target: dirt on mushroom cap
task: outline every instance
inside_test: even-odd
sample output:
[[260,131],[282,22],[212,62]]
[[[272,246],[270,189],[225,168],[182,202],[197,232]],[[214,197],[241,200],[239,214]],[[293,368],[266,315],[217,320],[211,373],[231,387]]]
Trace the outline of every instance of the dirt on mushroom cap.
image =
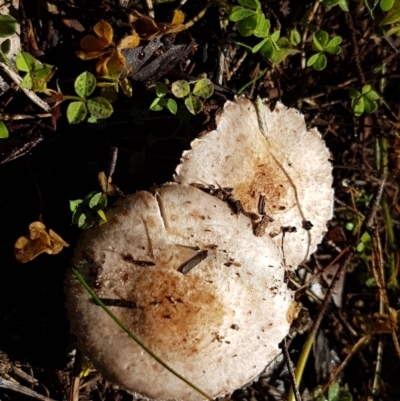
[[[75,254],[74,264],[101,298],[124,300],[129,302],[130,308],[112,307],[113,312],[149,347],[175,369],[203,390],[215,397],[228,393],[256,378],[270,361],[279,353],[278,344],[290,329],[285,316],[293,296],[284,283],[284,271],[280,249],[271,242],[254,236],[249,219],[245,216],[236,214],[222,201],[195,188],[176,184],[167,184],[151,192],[140,192],[118,202],[116,207],[107,214],[108,224],[91,230],[83,235]],[[132,392],[157,400],[200,400],[200,395],[162,367],[127,337],[105,312],[93,303],[74,277],[69,276],[66,285],[68,310],[72,330],[77,336],[81,347],[105,377]],[[184,275],[181,268],[201,252],[206,252],[194,267]]]
[[286,267],[294,269],[315,250],[325,231],[327,221],[332,217],[333,207],[332,166],[328,160],[329,152],[316,129],[307,130],[302,114],[279,103],[272,112],[264,105],[267,128],[267,138],[261,133],[254,104],[248,99],[240,98],[232,102],[228,101],[219,117],[216,130],[205,133],[191,144],[191,150],[184,152],[181,164],[177,167],[175,179],[178,183],[208,185],[233,188],[232,200],[241,202],[245,212],[259,216],[258,204],[262,196],[265,202],[265,213],[273,220],[267,225],[266,234],[283,249]]

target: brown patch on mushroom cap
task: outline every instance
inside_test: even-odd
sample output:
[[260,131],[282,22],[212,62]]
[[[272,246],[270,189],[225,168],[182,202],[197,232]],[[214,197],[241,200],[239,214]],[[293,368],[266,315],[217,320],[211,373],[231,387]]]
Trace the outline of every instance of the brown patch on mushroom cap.
[[273,219],[266,228],[266,233],[283,249],[286,267],[294,269],[315,250],[326,229],[326,223],[332,216],[333,209],[332,168],[328,160],[329,152],[316,129],[307,131],[303,116],[296,110],[287,108],[278,102],[273,113],[264,105],[268,130],[267,139],[260,131],[255,107],[249,99],[239,98],[233,102],[227,101],[217,123],[217,129],[206,133],[191,143],[192,149],[183,153],[181,164],[177,167],[175,179],[178,183],[210,185],[233,188],[231,199],[240,201],[246,213],[257,214],[260,197],[265,197],[265,213]]
[[[108,223],[84,233],[75,252],[74,264],[100,298],[128,300],[132,308],[110,307],[120,320],[151,349],[175,369],[203,390],[215,397],[229,393],[256,378],[264,368],[279,352],[278,345],[289,329],[286,314],[293,297],[284,283],[284,271],[280,249],[270,240],[253,236],[250,220],[245,215],[235,215],[224,202],[193,187],[175,184],[166,184],[150,192],[139,192],[120,201],[107,214]],[[72,332],[77,335],[80,346],[105,377],[132,392],[157,400],[200,400],[201,396],[161,366],[128,337],[121,330],[102,309],[95,305],[74,277],[70,275],[66,281],[67,303]],[[200,252],[204,252],[197,264],[184,274],[181,267]],[[140,265],[139,261],[149,263]]]

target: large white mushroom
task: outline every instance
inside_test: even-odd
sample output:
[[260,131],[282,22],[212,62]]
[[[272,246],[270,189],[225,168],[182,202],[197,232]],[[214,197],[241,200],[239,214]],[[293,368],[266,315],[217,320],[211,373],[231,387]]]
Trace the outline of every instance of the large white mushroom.
[[[108,223],[85,232],[77,247],[73,263],[99,297],[107,303],[120,320],[150,348],[176,370],[211,396],[216,397],[229,393],[255,379],[279,352],[278,345],[287,333],[289,326],[286,315],[293,296],[284,283],[284,269],[281,251],[269,237],[261,238],[254,235],[250,219],[242,214],[235,214],[225,202],[194,187],[176,184],[166,184],[150,192],[140,192],[119,201],[107,214]],[[72,332],[76,334],[81,348],[105,377],[131,391],[156,400],[201,400],[202,396],[163,367],[131,340],[100,307],[96,306],[88,294],[71,274],[66,281],[67,303]]]
[[239,98],[232,102],[228,101],[217,121],[217,129],[203,134],[192,142],[191,150],[184,152],[181,163],[177,168],[176,182],[210,187],[230,188],[232,201],[239,201],[243,210],[254,218],[254,234],[270,236],[276,244],[282,248],[284,255],[285,267],[294,269],[314,252],[326,229],[326,223],[332,216],[333,207],[332,168],[328,160],[329,152],[316,129],[306,130],[304,118],[298,111],[288,108],[279,103],[272,112],[265,104],[260,113],[265,115],[266,126],[263,134],[260,129],[259,118],[254,104],[246,98]]

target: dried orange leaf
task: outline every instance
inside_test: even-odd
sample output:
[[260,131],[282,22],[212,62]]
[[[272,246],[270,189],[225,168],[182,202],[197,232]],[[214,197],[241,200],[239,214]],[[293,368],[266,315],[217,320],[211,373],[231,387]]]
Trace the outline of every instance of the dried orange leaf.
[[64,246],[68,247],[69,245],[57,234],[52,230],[47,231],[45,225],[38,221],[30,224],[29,227],[29,236],[21,236],[16,242],[14,246],[14,253],[17,260],[21,263],[25,263],[30,261],[42,253],[45,252],[49,254],[56,254],[60,252]]
[[110,24],[104,21],[100,21],[93,27],[94,31],[98,36],[100,41],[103,43],[104,47],[107,47],[111,45],[113,41],[113,30]]
[[126,68],[126,61],[125,57],[120,51],[120,50],[115,51],[107,63],[108,75],[112,77],[118,77],[123,69]]
[[97,58],[103,56],[103,55],[108,53],[108,51],[93,51],[89,52],[83,51],[77,51],[76,54],[80,59],[85,60],[89,60]]
[[175,26],[177,25],[181,25],[184,21],[184,13],[180,10],[176,10],[174,14],[173,18],[171,22],[171,25]]
[[80,44],[81,48],[86,52],[100,51],[104,51],[108,46],[103,43],[100,39],[92,35],[87,35],[81,39]]
[[99,60],[96,65],[96,71],[99,76],[106,76],[109,74],[108,71],[108,66],[107,66],[109,59],[110,61],[111,56],[106,56],[108,57],[103,57],[100,59]]
[[100,186],[101,186],[103,193],[110,196],[123,195],[122,191],[114,184],[112,184],[112,180],[111,177],[107,177],[104,171],[101,171],[98,175],[98,181]]
[[120,41],[118,45],[118,49],[124,49],[135,48],[139,45],[140,39],[138,34],[136,33],[138,32],[133,31],[132,34],[124,38]]

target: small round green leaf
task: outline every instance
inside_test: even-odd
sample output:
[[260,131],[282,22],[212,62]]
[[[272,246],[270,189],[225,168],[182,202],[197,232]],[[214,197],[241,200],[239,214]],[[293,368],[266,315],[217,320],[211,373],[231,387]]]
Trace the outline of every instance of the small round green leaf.
[[175,115],[177,113],[178,107],[176,101],[173,99],[166,99],[166,107],[170,112],[171,114]]
[[207,99],[213,95],[214,91],[214,86],[211,80],[207,78],[204,78],[197,81],[193,90],[193,94],[202,98]]
[[254,15],[254,11],[246,9],[246,8],[239,6],[234,6],[229,14],[229,20],[233,22],[237,22],[250,16]]
[[238,3],[244,7],[256,10],[257,9],[261,9],[261,5],[259,1],[257,0],[239,0]]
[[269,37],[268,39],[263,45],[260,50],[260,52],[261,56],[267,59],[269,59],[274,56],[275,50],[274,46],[272,42]]
[[298,30],[293,29],[293,30],[290,31],[289,36],[289,40],[292,45],[295,46],[299,45],[301,42],[301,38],[300,34]]
[[21,82],[20,85],[23,88],[28,89],[32,89],[33,83],[32,77],[29,72],[28,75],[27,73]]
[[3,121],[0,121],[0,139],[4,139],[9,137],[9,132],[7,127]]
[[48,79],[52,73],[52,69],[53,67],[52,65],[39,63],[40,64],[35,65],[33,70],[32,73],[37,77],[43,79]]
[[16,65],[18,70],[25,72],[29,72],[33,71],[35,66],[38,62],[35,58],[28,53],[26,52],[22,52],[22,51],[17,54],[16,59]]
[[327,59],[325,55],[322,53],[318,53],[318,56],[313,65],[313,68],[317,71],[321,71],[326,68],[327,63]]
[[150,110],[155,111],[161,111],[163,108],[164,107],[160,104],[163,99],[162,99],[159,97],[158,97],[154,99],[149,108]]
[[354,98],[352,100],[351,105],[354,113],[356,117],[357,117],[361,116],[364,112],[364,97],[360,96],[362,97]]
[[256,28],[253,33],[255,37],[263,38],[267,36],[269,32],[270,28],[270,21],[265,18],[264,14],[260,14]]
[[178,98],[182,98],[186,96],[190,93],[190,87],[188,82],[184,80],[179,80],[174,82],[173,83],[171,89],[172,93]]
[[321,31],[317,31],[313,36],[313,42],[315,46],[318,50],[323,51],[328,43],[329,37],[328,33],[326,31],[320,30]]
[[74,85],[75,90],[79,97],[86,98],[91,95],[94,91],[95,90],[97,81],[94,75],[87,71],[86,71],[82,73],[76,78]]
[[203,108],[203,104],[200,99],[197,96],[190,94],[189,95],[185,100],[185,104],[187,108],[191,114],[195,115],[201,112]]
[[274,32],[271,36],[271,38],[270,36],[272,42],[277,42],[280,36],[280,30],[278,30]]
[[101,196],[103,195],[102,192],[98,192],[96,193],[95,193],[90,197],[89,204],[88,204],[90,208],[95,208],[99,203]]
[[256,28],[258,24],[258,14],[254,14],[237,22],[237,27],[241,35],[245,37],[252,35]]
[[166,85],[161,82],[156,82],[155,88],[156,92],[156,94],[158,97],[162,97],[166,95],[167,91],[168,91]]
[[376,101],[370,99],[371,98],[367,97],[368,96],[364,97],[364,111],[368,113],[373,113],[377,110],[378,106],[377,102],[374,102]]
[[342,37],[340,36],[336,36],[332,38],[328,43],[326,47],[329,48],[327,47],[332,47],[339,46],[342,42]]
[[390,10],[393,6],[394,2],[394,0],[381,0],[379,5],[380,5],[381,10],[385,12]]
[[67,118],[70,124],[76,124],[82,122],[85,118],[87,113],[87,109],[85,103],[80,101],[76,101],[70,103],[67,109]]
[[313,66],[317,59],[320,53],[317,53],[313,55],[307,60],[307,67],[309,67]]
[[9,39],[7,39],[3,41],[0,46],[1,50],[5,56],[6,55],[9,53],[9,52],[11,48],[11,40]]
[[16,20],[16,19],[9,15],[0,15],[0,37],[5,38],[11,36],[16,33],[18,24]]
[[110,102],[109,102],[105,99],[101,97],[97,97],[89,99],[88,99],[87,103],[87,107],[91,115],[99,119],[104,119],[110,117],[113,112],[113,108]]

